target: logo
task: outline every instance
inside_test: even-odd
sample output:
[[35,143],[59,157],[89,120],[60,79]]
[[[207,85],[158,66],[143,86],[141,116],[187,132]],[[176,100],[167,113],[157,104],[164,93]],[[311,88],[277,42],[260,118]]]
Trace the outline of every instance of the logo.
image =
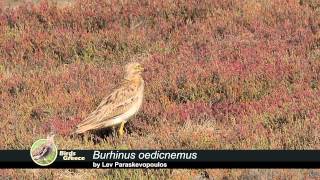
[[53,135],[52,133],[48,135],[47,139],[40,139],[33,143],[32,148],[31,146],[30,154],[33,161],[37,164],[41,166],[47,166],[51,164],[56,160],[58,153],[58,151],[53,139],[54,137],[54,133]]

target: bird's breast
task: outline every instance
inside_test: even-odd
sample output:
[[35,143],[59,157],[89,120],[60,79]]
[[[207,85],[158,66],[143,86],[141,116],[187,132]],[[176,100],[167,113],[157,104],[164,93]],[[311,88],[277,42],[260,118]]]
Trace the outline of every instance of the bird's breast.
[[126,120],[137,113],[141,107],[142,105],[143,99],[143,95],[144,87],[142,86],[139,90],[139,92],[137,94],[137,102],[125,113],[124,114]]

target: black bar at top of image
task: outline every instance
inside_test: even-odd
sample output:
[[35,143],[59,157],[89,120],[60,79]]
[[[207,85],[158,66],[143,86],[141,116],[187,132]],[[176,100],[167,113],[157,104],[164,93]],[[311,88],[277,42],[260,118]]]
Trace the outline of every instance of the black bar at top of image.
[[137,158],[132,160],[93,160],[92,158],[94,150],[58,150],[61,151],[75,151],[77,155],[86,157],[86,161],[64,161],[60,155],[52,165],[42,167],[34,163],[31,159],[29,150],[0,150],[0,168],[92,168],[92,162],[125,162],[129,163],[133,162],[140,163],[153,163],[158,162],[163,163],[167,163],[167,168],[320,168],[320,150],[95,150],[104,153],[112,151],[115,152],[124,152],[145,153],[147,152],[152,153],[156,151],[163,153],[176,153],[180,152],[189,153],[197,153],[197,159],[193,160],[141,160]]

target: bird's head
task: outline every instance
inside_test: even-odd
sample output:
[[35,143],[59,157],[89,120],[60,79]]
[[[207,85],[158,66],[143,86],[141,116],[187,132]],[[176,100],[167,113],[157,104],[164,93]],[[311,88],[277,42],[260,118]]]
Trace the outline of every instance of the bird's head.
[[127,78],[134,77],[141,74],[142,71],[143,73],[144,69],[140,63],[136,62],[132,62],[126,65],[126,76]]

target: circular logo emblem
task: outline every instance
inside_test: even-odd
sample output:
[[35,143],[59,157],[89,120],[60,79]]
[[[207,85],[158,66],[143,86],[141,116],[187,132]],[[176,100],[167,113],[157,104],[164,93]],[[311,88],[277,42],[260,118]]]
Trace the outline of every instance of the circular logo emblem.
[[51,164],[56,160],[58,152],[57,149],[56,145],[49,139],[40,139],[33,143],[33,144],[31,148],[30,153],[32,160],[37,164],[41,166],[47,166]]

